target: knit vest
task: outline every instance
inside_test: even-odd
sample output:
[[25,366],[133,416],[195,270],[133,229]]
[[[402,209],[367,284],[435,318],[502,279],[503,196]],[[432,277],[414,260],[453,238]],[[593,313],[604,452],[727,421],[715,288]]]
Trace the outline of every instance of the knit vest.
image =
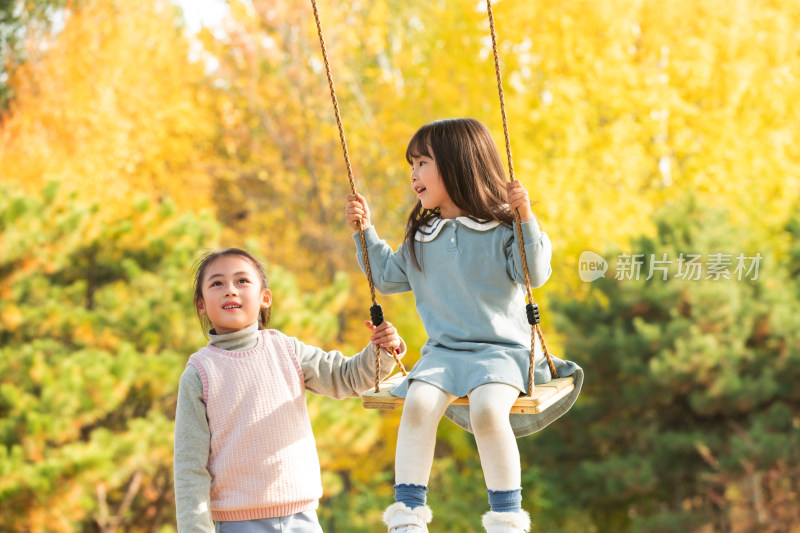
[[203,396],[211,435],[208,468],[211,478],[210,498],[212,519],[220,521],[237,521],[285,516],[317,508],[322,491],[319,461],[306,404],[303,373],[288,337],[275,330],[258,331],[258,343],[253,349],[240,352],[225,351],[209,344],[191,356],[188,362],[198,370],[203,384]]

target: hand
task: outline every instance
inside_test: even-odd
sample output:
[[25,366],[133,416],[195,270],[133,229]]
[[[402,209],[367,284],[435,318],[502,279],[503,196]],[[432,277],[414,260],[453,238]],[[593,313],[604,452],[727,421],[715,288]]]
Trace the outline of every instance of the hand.
[[404,350],[404,344],[395,327],[390,322],[386,321],[376,327],[369,320],[364,323],[372,332],[370,340],[374,345],[385,349],[390,352],[392,348],[397,353],[402,353]]
[[518,180],[514,180],[513,182],[507,182],[507,193],[509,206],[513,209],[517,209],[519,212],[521,222],[527,222],[533,220],[534,216],[531,207],[528,192]]
[[[360,230],[364,230],[371,226],[370,213],[367,203],[363,196],[359,194],[348,194],[345,212],[346,220],[348,224],[355,233]],[[361,227],[358,226],[360,221]]]

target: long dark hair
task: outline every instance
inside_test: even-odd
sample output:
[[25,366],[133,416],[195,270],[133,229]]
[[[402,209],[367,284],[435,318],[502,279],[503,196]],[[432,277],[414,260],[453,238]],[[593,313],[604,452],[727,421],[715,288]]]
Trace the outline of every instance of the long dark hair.
[[[266,272],[261,262],[252,254],[244,250],[237,248],[229,248],[220,250],[207,252],[200,256],[196,263],[194,270],[194,293],[193,300],[198,318],[205,334],[213,327],[207,315],[200,315],[198,307],[198,303],[203,301],[202,286],[207,271],[211,264],[218,259],[225,256],[237,255],[242,257],[252,265],[258,276],[262,289],[269,289]],[[260,309],[258,322],[259,324],[259,329],[266,329],[269,323],[271,315],[271,307]]]
[[[434,158],[446,190],[454,204],[468,215],[485,220],[496,220],[509,225],[513,222],[514,216],[507,204],[506,180],[501,155],[487,127],[477,120],[470,118],[457,118],[434,121],[421,127],[410,140],[406,152],[406,158],[410,165],[414,157],[426,156]],[[440,213],[438,208],[433,210],[424,209],[419,199],[409,214],[406,226],[405,245],[416,268],[422,270],[414,244],[417,230]]]

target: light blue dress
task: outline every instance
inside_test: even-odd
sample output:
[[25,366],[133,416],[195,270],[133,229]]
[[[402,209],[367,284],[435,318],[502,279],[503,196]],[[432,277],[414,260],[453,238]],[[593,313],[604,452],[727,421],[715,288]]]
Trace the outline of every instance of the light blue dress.
[[[397,252],[379,238],[373,226],[367,229],[365,235],[373,280],[378,291],[385,294],[413,291],[417,310],[430,338],[422,348],[420,359],[403,382],[391,389],[392,394],[405,398],[410,380],[425,381],[457,396],[465,396],[476,387],[491,382],[507,384],[527,393],[531,330],[526,318],[524,280],[515,229],[495,221],[483,221],[469,216],[452,219],[434,218],[415,235],[415,247],[422,270],[417,270],[402,243]],[[520,436],[539,431],[566,412],[577,399],[583,380],[583,371],[574,363],[553,358],[560,377],[574,375],[576,390],[544,413],[536,415],[510,415],[515,434]],[[538,225],[535,220],[521,224],[532,289],[542,286],[550,277],[551,244],[547,235],[538,229]],[[537,339],[534,375],[534,384],[548,383],[552,377]],[[450,406],[445,416],[471,432],[468,406]],[[364,266],[359,237],[356,233],[357,256],[363,271]]]

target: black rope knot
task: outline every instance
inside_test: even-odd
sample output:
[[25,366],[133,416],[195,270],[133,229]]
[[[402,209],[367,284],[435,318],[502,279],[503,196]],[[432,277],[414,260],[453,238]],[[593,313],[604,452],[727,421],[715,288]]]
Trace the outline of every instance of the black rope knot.
[[370,312],[372,324],[377,327],[384,322],[384,318],[382,308],[380,305],[377,304],[370,307]]
[[541,322],[539,311],[538,304],[534,303],[528,303],[526,306],[527,317],[529,324],[533,326],[533,325],[537,324]]

